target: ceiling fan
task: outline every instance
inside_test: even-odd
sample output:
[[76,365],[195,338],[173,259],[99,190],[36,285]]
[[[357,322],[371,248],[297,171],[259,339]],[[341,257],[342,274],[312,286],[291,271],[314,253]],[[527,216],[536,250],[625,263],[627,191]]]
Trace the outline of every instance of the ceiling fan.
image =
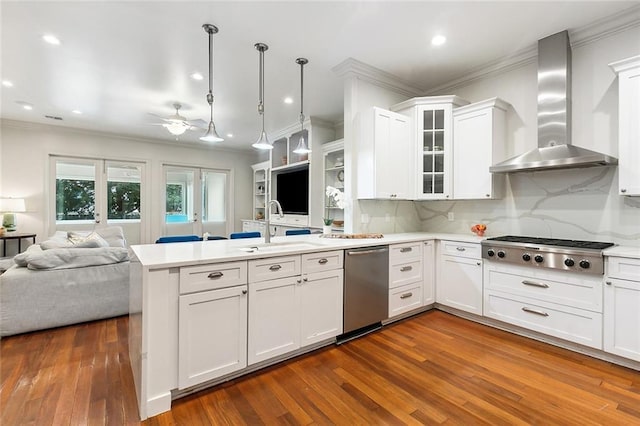
[[154,123],[154,125],[160,125],[167,129],[173,136],[180,136],[188,130],[201,129],[207,129],[207,124],[203,119],[187,120],[185,116],[180,115],[179,111],[183,106],[177,102],[172,105],[175,109],[175,114],[165,117],[150,113],[152,115],[164,121],[164,123]]

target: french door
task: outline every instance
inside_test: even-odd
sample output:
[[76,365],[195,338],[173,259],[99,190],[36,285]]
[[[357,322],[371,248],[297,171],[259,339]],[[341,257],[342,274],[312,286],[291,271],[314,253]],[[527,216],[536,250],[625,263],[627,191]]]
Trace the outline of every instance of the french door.
[[232,232],[233,220],[231,193],[231,180],[230,171],[165,165],[164,169],[165,174],[164,230],[163,235],[201,235],[207,231],[210,235],[227,236]]
[[59,157],[51,156],[51,193],[56,195],[50,199],[50,211],[54,212],[50,217],[50,229],[57,231],[67,231],[72,230],[87,231],[110,225],[122,226],[128,245],[144,243],[144,224],[146,217],[143,186],[145,163],[129,162],[101,159]]

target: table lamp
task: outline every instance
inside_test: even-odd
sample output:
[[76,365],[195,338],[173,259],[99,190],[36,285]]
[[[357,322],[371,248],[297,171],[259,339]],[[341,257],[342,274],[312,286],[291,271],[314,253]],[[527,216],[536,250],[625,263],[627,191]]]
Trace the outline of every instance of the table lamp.
[[15,213],[20,212],[26,212],[25,200],[21,198],[0,198],[0,213],[3,213],[3,217],[2,226],[9,232],[15,231],[17,226],[17,221]]

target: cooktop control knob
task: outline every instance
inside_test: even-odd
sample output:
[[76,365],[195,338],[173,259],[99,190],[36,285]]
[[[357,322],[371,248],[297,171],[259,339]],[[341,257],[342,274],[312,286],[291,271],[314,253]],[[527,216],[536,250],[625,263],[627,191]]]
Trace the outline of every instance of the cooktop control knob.
[[500,258],[504,258],[506,254],[505,253],[505,252],[501,250],[497,252],[497,256]]
[[495,256],[495,251],[492,249],[488,249],[487,254],[490,258],[491,257]]
[[581,260],[579,264],[581,268],[586,269],[588,269],[590,266],[590,262],[587,260],[583,260],[585,259]]
[[531,255],[529,253],[525,253],[522,255],[522,259],[525,261],[530,261],[531,259]]
[[535,262],[540,263],[541,263],[545,260],[544,259],[542,255],[536,255],[534,258]]
[[564,260],[564,264],[568,267],[571,267],[575,265],[575,261],[571,258],[568,258]]

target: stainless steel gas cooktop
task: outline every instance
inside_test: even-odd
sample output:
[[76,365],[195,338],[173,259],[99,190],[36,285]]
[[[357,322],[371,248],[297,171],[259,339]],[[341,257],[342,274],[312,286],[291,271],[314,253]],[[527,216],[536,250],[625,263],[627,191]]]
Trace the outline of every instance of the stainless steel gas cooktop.
[[494,261],[543,268],[550,268],[592,274],[604,275],[604,262],[602,251],[616,244],[605,242],[544,238],[521,236],[504,236],[485,239],[482,243],[482,258]]

